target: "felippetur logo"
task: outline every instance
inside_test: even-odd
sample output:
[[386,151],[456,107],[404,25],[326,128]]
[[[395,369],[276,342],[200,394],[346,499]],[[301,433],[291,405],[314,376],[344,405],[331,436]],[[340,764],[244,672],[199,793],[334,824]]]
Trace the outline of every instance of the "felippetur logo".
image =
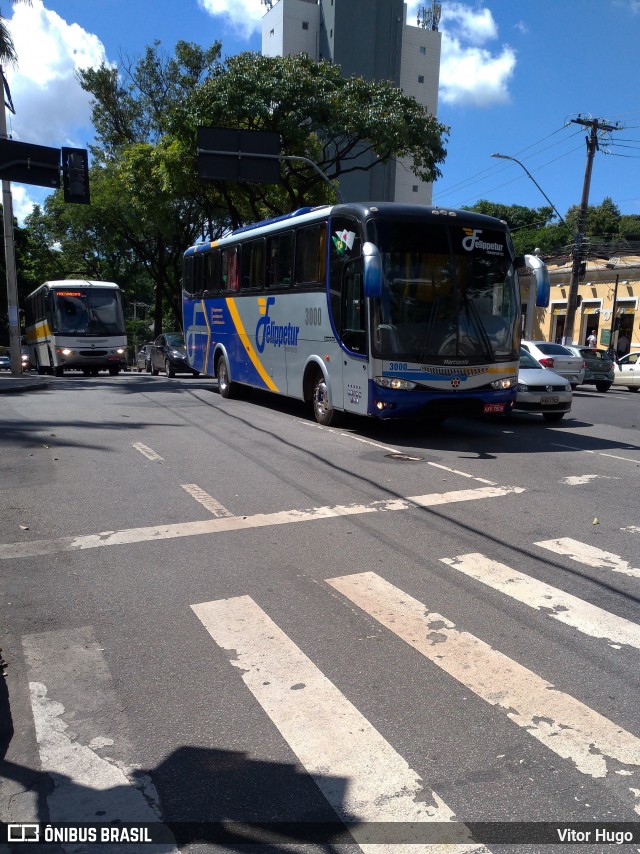
[[480,249],[488,251],[498,251],[503,252],[504,248],[503,244],[494,242],[489,242],[481,240],[482,229],[463,228],[464,233],[467,235],[462,241],[463,248],[467,251],[471,251],[474,249]]
[[275,297],[270,296],[266,298],[262,297],[258,298],[259,311],[262,316],[257,322],[255,336],[257,350],[262,354],[267,344],[277,347],[286,346],[297,346],[297,342],[300,328],[291,324],[278,324],[269,317],[269,308],[277,302]]

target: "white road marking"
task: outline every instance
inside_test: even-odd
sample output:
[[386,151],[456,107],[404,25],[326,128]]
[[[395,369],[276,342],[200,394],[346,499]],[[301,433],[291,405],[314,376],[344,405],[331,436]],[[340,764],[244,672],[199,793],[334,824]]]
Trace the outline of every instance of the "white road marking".
[[[157,822],[161,819],[158,795],[150,778],[110,757],[109,752],[116,742],[103,734],[105,725],[116,730],[121,745],[127,740],[122,737],[122,710],[115,694],[106,662],[89,626],[65,631],[55,631],[23,636],[23,645],[30,679],[29,688],[41,769],[52,777],[52,785],[47,795],[48,817],[53,822],[95,822],[97,815],[104,824],[115,822]],[[132,844],[131,852],[178,852],[172,844],[140,845]],[[70,852],[79,850],[78,845],[61,846]]]
[[588,449],[556,443],[551,443],[551,446],[596,455],[616,459],[627,462],[638,464],[638,460],[627,458],[617,455],[611,454],[604,452],[599,452],[589,449]]
[[428,465],[433,466],[431,467],[439,468],[454,474],[469,478],[478,482],[484,483],[486,484],[495,485],[495,482],[473,476],[467,473],[433,462],[429,462]]
[[591,637],[606,639],[618,649],[620,644],[640,649],[640,625],[613,614],[498,562],[492,560],[480,553],[470,553],[451,558],[441,558],[442,562],[472,578],[536,610],[541,611],[550,618],[566,624]]
[[195,484],[183,484],[182,488],[211,513],[215,518],[231,517],[233,514],[215,499]]
[[621,528],[622,531],[633,533],[640,533],[640,526],[636,526],[632,525],[625,527]]
[[604,551],[600,549],[570,538],[560,538],[543,541],[539,541],[533,544],[562,556],[570,558],[582,564],[596,568],[604,568],[633,577],[640,578],[640,568],[630,567],[629,563],[618,555]]
[[0,544],[0,559],[7,559],[27,557],[118,545],[211,534],[264,527],[371,513],[411,509],[417,506],[426,508],[454,503],[500,497],[523,493],[525,489],[518,487],[483,487],[478,489],[462,490],[396,499],[385,499],[366,504],[358,504],[317,507],[307,510],[293,510],[249,516],[239,516],[191,522],[109,531],[89,535],[64,537],[58,539]]
[[[218,646],[233,653],[232,665],[241,671],[242,680],[275,725],[339,817],[344,821],[385,822],[450,822],[455,815],[436,793],[424,789],[421,778],[358,710],[248,595],[192,605],[193,610]],[[476,845],[446,846],[393,845],[393,852],[481,851],[486,849]],[[354,827],[351,833],[365,851],[389,851],[388,847],[364,842]]]
[[569,485],[580,485],[589,484],[593,480],[598,478],[599,476],[595,474],[585,474],[587,475],[576,476],[572,476],[564,478],[559,482],[565,483]]
[[141,453],[148,459],[154,461],[163,461],[163,458],[150,448],[142,443],[134,443],[133,448],[137,450]]
[[[488,703],[504,711],[507,717],[559,756],[571,760],[580,772],[593,778],[609,777],[613,783],[613,773],[621,765],[631,772],[628,780],[637,786],[640,766],[640,739],[508,657],[469,633],[456,629],[455,625],[437,613],[429,613],[425,605],[372,572],[329,579],[329,584],[444,671]],[[640,790],[635,795],[633,786],[622,786],[631,792],[634,809],[640,815]]]

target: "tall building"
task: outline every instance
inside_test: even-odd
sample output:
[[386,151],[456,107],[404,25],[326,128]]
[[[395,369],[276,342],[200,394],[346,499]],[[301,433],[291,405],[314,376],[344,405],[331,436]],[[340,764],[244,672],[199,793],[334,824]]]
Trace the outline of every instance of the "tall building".
[[[328,60],[340,66],[344,76],[358,75],[370,80],[387,80],[425,106],[436,117],[441,45],[441,34],[437,31],[439,4],[433,2],[429,11],[426,7],[420,10],[420,25],[414,27],[406,22],[407,8],[403,0],[263,0],[268,9],[262,21],[262,53],[269,56],[290,55],[303,52],[316,60]],[[339,181],[344,200],[370,200],[430,204],[432,199],[432,184],[420,180],[410,171],[410,161],[398,160],[384,166],[379,165],[367,172],[346,174]]]

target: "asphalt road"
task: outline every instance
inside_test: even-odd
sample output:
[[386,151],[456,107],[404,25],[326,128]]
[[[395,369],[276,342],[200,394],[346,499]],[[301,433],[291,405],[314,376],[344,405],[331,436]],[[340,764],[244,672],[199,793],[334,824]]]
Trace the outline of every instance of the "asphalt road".
[[[3,395],[0,411],[0,592],[4,619],[0,639],[6,677],[0,692],[0,821],[161,821],[170,827],[169,841],[155,850],[192,849],[205,837],[228,849],[243,848],[263,822],[287,822],[283,837],[299,850],[301,829],[320,821],[312,841],[327,848],[335,844],[335,817],[362,822],[360,845],[406,842],[407,822],[425,842],[461,843],[448,851],[467,850],[448,823],[549,822],[556,836],[572,822],[637,822],[640,811],[640,714],[638,705],[640,634],[640,397],[623,390],[576,392],[571,416],[553,426],[528,415],[485,421],[451,420],[440,428],[353,420],[338,428],[319,428],[297,403],[261,395],[230,401],[218,396],[214,380],[127,375],[114,378],[64,377],[29,395]],[[553,851],[513,825],[505,847],[484,835],[487,850]],[[217,823],[196,830],[173,822],[227,822],[224,838]],[[604,850],[640,850],[638,844],[599,846]]]

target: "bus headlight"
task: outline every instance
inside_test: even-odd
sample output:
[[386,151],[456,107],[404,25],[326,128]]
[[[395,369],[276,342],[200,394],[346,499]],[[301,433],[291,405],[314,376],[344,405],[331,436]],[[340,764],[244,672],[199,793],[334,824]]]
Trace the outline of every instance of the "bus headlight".
[[494,389],[503,390],[507,389],[512,388],[517,384],[517,378],[514,376],[508,377],[490,383],[490,387]]
[[374,376],[374,382],[381,387],[397,390],[412,390],[417,385],[414,382],[393,377]]
[[118,348],[116,351],[117,354],[120,355],[124,355],[125,351],[123,348]]

